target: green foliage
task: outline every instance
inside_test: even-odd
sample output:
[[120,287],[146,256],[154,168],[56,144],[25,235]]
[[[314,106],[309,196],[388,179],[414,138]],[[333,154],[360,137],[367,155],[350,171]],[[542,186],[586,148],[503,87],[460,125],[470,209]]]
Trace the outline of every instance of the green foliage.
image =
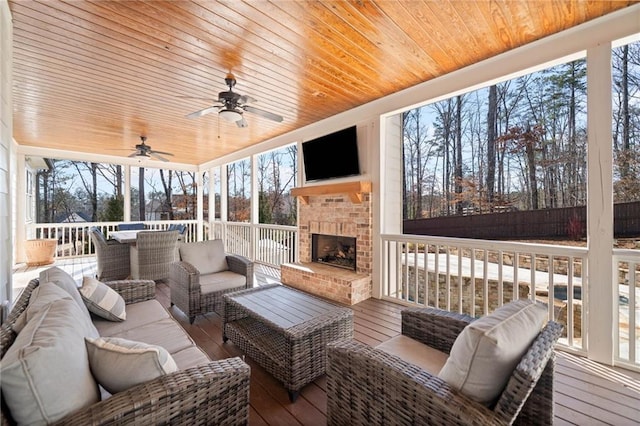
[[272,223],[272,211],[268,201],[267,195],[263,190],[259,194],[259,223]]
[[124,220],[124,201],[123,196],[113,196],[108,199],[106,206],[104,210],[100,215],[100,221],[120,221]]

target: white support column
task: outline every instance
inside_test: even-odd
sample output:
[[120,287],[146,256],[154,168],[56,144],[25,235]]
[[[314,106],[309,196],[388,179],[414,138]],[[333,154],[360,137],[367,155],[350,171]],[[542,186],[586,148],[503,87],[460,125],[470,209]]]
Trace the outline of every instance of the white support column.
[[615,339],[614,334],[615,308],[612,252],[613,244],[613,189],[612,126],[611,122],[612,112],[612,80],[611,43],[603,43],[587,50],[587,106],[588,130],[587,161],[587,219],[588,261],[587,282],[589,287],[587,304],[588,320],[588,357],[596,361],[613,365]]
[[219,237],[223,240],[226,248],[227,244],[226,238],[227,238],[228,204],[228,164],[223,164],[220,169],[220,220],[222,223],[222,225]]
[[30,235],[26,228],[27,227],[26,218],[26,170],[27,168],[24,154],[18,154],[17,159],[16,194],[15,198],[16,202],[15,210],[16,214],[16,231],[15,235],[17,248],[16,253],[16,262],[22,262],[26,261],[25,246],[25,241],[28,239],[35,238],[35,235]]
[[126,223],[131,220],[131,165],[123,165],[124,179],[124,188],[123,195],[124,199],[123,212],[123,218]]
[[[377,153],[372,153],[374,158],[378,158],[380,162],[374,166],[379,170],[379,184],[374,186],[374,203],[374,232],[373,239],[377,242],[374,246],[373,279],[373,297],[380,298],[383,294],[383,285],[385,285],[385,272],[382,267],[384,261],[382,246],[380,238],[380,234],[402,234],[402,214],[402,145],[403,141],[402,126],[402,117],[400,113],[392,116],[381,119],[379,141],[375,141],[379,147]],[[396,259],[394,254],[390,259]],[[391,263],[388,267],[395,267]],[[389,283],[392,287],[396,283]]]
[[257,226],[259,223],[259,193],[258,176],[257,172],[258,168],[258,155],[253,154],[250,158],[251,168],[251,212],[250,219],[251,227],[250,236],[251,234],[250,249],[251,253],[250,258],[255,261],[257,254],[257,246],[259,238],[258,234],[259,230]]
[[258,169],[258,155],[253,155],[250,157],[251,175],[251,183],[250,188],[251,192],[250,199],[251,197],[250,206],[251,211],[250,218],[250,223],[253,225],[259,223],[259,191],[257,171]]
[[[304,160],[302,152],[302,141],[298,141],[296,144],[297,165],[297,186],[303,186],[305,181],[304,171]],[[298,230],[295,234],[295,242],[294,263],[300,263],[300,206],[301,202],[299,198],[296,201],[296,225]]]
[[209,193],[208,202],[208,219],[209,227],[210,231],[209,238],[211,238],[212,227],[216,217],[215,202],[216,193],[215,188],[216,168],[219,172],[221,167],[216,167],[208,170],[209,175],[208,186],[208,195]]
[[203,193],[203,180],[201,171],[196,171],[196,178],[195,180],[197,192],[197,241],[203,241]]
[[227,164],[220,166],[220,220],[225,223],[228,219],[228,179]]

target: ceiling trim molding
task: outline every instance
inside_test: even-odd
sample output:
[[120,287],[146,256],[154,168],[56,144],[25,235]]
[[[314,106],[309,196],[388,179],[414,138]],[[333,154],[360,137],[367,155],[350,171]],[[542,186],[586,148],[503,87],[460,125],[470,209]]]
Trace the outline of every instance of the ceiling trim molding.
[[116,165],[127,165],[136,167],[155,168],[169,170],[177,170],[194,172],[198,171],[198,166],[189,164],[170,162],[166,162],[151,160],[141,160],[126,157],[102,155],[72,151],[52,149],[47,148],[18,145],[17,153],[23,155],[28,156],[79,161],[90,162],[115,164]]

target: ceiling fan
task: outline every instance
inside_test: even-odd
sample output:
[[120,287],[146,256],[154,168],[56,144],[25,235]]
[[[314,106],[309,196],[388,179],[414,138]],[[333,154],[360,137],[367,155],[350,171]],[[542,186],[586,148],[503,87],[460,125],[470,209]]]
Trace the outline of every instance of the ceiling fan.
[[161,161],[168,162],[169,160],[161,155],[173,156],[173,154],[167,152],[157,151],[152,150],[150,146],[146,144],[147,136],[140,136],[142,143],[135,146],[135,152],[129,155],[128,157],[133,158],[138,158],[142,159],[149,158],[153,158],[157,159]]
[[257,101],[254,98],[234,92],[233,88],[236,84],[236,79],[232,73],[228,73],[224,81],[230,90],[219,92],[218,97],[217,104],[192,113],[185,116],[188,118],[196,118],[217,111],[219,116],[227,121],[236,123],[238,127],[243,128],[249,126],[243,116],[244,111],[278,122],[283,122],[282,116],[256,108],[246,104]]

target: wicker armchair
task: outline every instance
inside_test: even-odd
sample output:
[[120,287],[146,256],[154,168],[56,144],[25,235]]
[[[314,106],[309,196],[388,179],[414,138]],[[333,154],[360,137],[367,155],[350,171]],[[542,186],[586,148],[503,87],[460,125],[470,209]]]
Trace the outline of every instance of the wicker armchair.
[[[176,306],[189,317],[190,322],[193,323],[197,315],[209,312],[216,312],[222,315],[224,307],[224,294],[253,287],[253,263],[248,259],[242,256],[224,253],[224,246],[221,240],[206,241],[190,243],[180,243],[179,248],[179,261],[174,263],[170,266],[169,283],[171,294],[171,304]],[[228,268],[218,272],[209,273],[198,265],[208,266],[213,263],[226,262]],[[193,257],[194,250],[208,255],[207,259],[200,259],[199,264]],[[192,253],[191,259],[187,253]]]
[[136,245],[131,247],[131,275],[133,279],[144,279],[159,280],[168,278],[170,264],[175,260],[178,237],[178,231],[141,231],[137,233],[136,241]]
[[127,244],[122,244],[114,240],[106,240],[101,230],[96,227],[91,227],[89,231],[96,252],[97,268],[97,278],[102,281],[118,280],[127,278],[130,274],[130,246]]
[[[418,367],[384,351],[350,340],[329,344],[327,365],[328,425],[369,425],[373,424],[396,425],[413,424],[436,425],[479,425],[540,424],[551,425],[553,421],[553,376],[555,359],[553,348],[562,331],[562,326],[555,322],[548,322],[544,329],[540,332],[513,372],[505,388],[494,406],[487,407],[463,395],[439,378]],[[448,354],[457,336],[473,318],[430,308],[402,310],[402,334],[440,351]]]

